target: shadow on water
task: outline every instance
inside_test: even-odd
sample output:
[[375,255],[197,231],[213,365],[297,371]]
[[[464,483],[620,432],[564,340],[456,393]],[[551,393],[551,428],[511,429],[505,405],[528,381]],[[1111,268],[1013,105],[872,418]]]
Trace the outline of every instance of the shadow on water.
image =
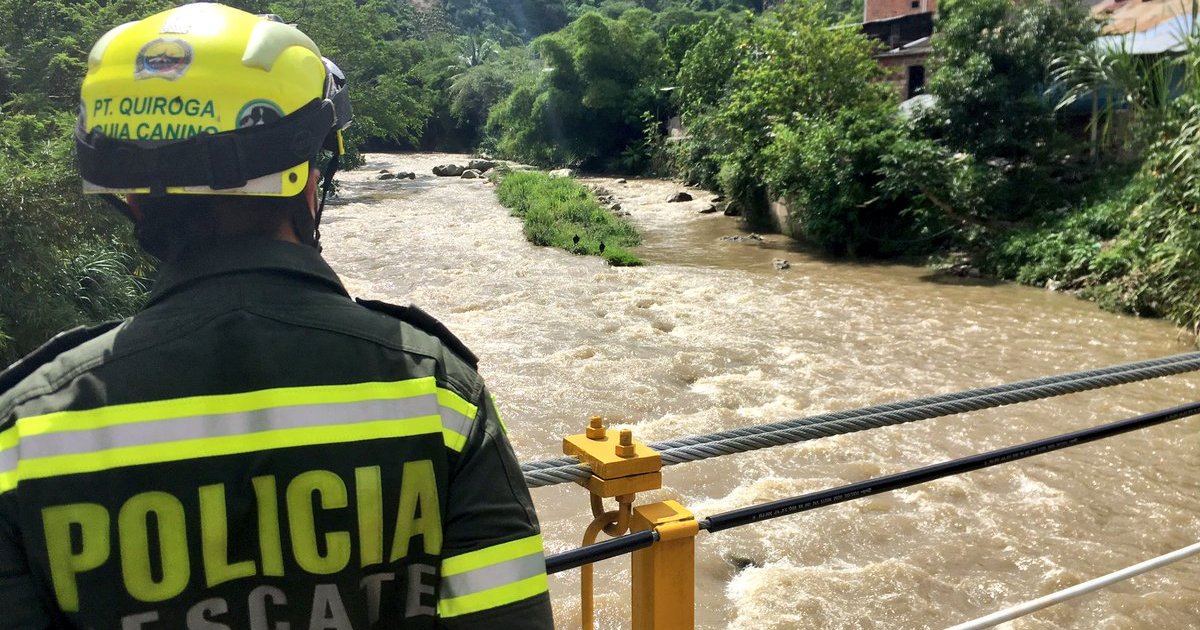
[[961,276],[953,273],[942,271],[933,271],[918,277],[921,281],[934,284],[956,286],[972,286],[991,287],[1007,285],[1012,283],[994,278]]

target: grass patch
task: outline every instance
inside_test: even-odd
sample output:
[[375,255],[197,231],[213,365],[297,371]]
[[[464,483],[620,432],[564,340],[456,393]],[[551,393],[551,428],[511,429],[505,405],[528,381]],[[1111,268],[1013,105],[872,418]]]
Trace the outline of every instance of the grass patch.
[[627,249],[640,244],[640,237],[632,225],[611,213],[599,203],[589,189],[570,178],[550,176],[544,173],[525,171],[504,173],[497,188],[497,196],[501,204],[511,209],[514,215],[523,219],[525,237],[535,245],[556,247],[579,255],[598,255],[614,266],[638,266],[643,263]]

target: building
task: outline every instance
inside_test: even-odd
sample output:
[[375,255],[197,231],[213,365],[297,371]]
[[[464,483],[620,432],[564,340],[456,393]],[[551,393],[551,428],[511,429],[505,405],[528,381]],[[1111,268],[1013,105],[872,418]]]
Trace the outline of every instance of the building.
[[886,71],[886,80],[894,85],[902,99],[906,100],[924,92],[928,70],[928,59],[932,51],[930,43],[934,28],[934,18],[937,8],[937,0],[866,0],[861,28],[865,35],[880,42],[885,49],[873,56]]
[[935,13],[937,8],[937,0],[866,0],[864,10],[864,23],[921,13]]

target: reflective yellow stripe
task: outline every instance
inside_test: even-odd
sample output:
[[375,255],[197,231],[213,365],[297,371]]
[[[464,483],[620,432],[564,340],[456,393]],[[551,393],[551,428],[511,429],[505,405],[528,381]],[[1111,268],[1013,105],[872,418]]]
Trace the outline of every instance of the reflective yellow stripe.
[[0,452],[16,446],[19,440],[17,429],[14,427],[0,433]]
[[434,376],[395,382],[374,382],[345,385],[281,388],[234,394],[183,398],[118,405],[82,411],[64,411],[17,420],[21,435],[26,436],[91,429],[126,424],[157,421],[199,414],[211,415],[237,413],[260,409],[293,406],[358,402],[366,400],[404,398],[428,394],[438,391]]
[[475,415],[480,410],[450,390],[438,388],[438,407],[442,409],[442,438],[447,448],[460,453],[467,444],[467,436],[475,419]]
[[[444,423],[442,428],[443,438],[446,447],[460,453],[465,446],[470,428],[478,411],[477,407],[450,390],[439,388],[436,393],[439,406],[447,409],[454,413],[444,415],[449,422]],[[457,419],[453,416],[462,416]]]
[[448,428],[442,427],[443,441],[446,447],[460,453],[463,449],[467,440],[467,437],[459,433]]
[[528,537],[488,547],[475,551],[443,559],[441,574],[446,577],[507,561],[534,553],[542,553],[544,548],[541,534],[536,534]]
[[502,430],[507,436],[508,430],[494,396],[491,397],[492,408],[496,415],[497,420]]
[[6,492],[13,489],[17,486],[18,474],[19,473],[15,470],[7,472],[0,473],[0,493]]
[[548,587],[547,577],[544,573],[523,580],[485,591],[450,599],[438,600],[438,613],[440,617],[445,618],[453,617],[494,608],[533,597],[547,591]]
[[548,590],[548,582],[544,567],[542,538],[539,534],[443,559],[442,563],[443,597],[438,603],[439,616],[448,618],[503,606],[536,596]]
[[477,407],[450,390],[439,388],[437,394],[439,404],[458,412],[467,418],[474,418],[478,411]]
[[18,457],[17,446],[19,442],[18,430],[14,427],[0,433],[0,492],[5,492],[16,486]]

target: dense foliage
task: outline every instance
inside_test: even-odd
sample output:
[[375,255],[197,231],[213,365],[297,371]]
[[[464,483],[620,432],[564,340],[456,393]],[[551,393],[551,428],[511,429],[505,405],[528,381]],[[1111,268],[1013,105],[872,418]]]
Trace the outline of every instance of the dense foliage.
[[590,12],[560,32],[537,39],[532,46],[545,66],[538,76],[523,82],[491,112],[488,127],[501,154],[540,164],[563,164],[602,167],[643,135],[641,114],[655,108],[665,78],[662,42],[650,27],[650,13],[645,10],[628,11],[616,20]]
[[832,28],[824,2],[798,0],[781,6],[748,25],[718,18],[693,29],[705,32],[684,56],[677,73],[677,103],[689,128],[689,137],[671,146],[676,165],[688,178],[707,185],[719,185],[747,210],[752,221],[760,220],[768,197],[784,198],[790,209],[790,232],[833,251],[871,253],[888,251],[872,234],[894,235],[908,230],[896,221],[902,208],[874,192],[882,152],[896,140],[891,89],[876,81],[881,73],[871,55],[875,45],[854,28]]
[[[1195,330],[1200,322],[1200,221],[1196,219],[1197,125],[1200,86],[1195,70],[1200,59],[1200,33],[1179,33],[1187,52],[1177,56],[1134,56],[1123,46],[1095,44],[1095,29],[1077,4],[1046,1],[1015,4],[1000,0],[959,3],[943,22],[936,50],[943,66],[928,86],[938,105],[916,119],[887,161],[887,183],[891,192],[911,195],[914,216],[940,214],[956,228],[951,244],[972,253],[983,272],[1032,284],[1077,291],[1109,308],[1142,315],[1164,316]],[[1090,111],[1081,117],[1061,108],[1055,116],[1055,94],[1063,107],[1077,100],[1091,101]]]
[[63,329],[127,315],[138,306],[144,294],[150,262],[138,254],[126,221],[102,205],[83,197],[74,167],[72,136],[79,83],[91,44],[112,26],[126,21],[132,13],[170,5],[166,2],[77,2],[0,0],[0,176],[6,184],[0,190],[0,244],[6,273],[0,281],[0,365],[6,365]]
[[1194,330],[1200,322],[1199,185],[1200,117],[1200,31],[1179,34],[1188,51],[1182,55],[1136,56],[1123,45],[1097,46],[1098,29],[1081,3],[1064,0],[983,0],[943,4],[934,41],[933,75],[926,92],[933,98],[899,113],[877,84],[868,44],[852,30],[820,28],[822,2],[794,0],[752,22],[712,18],[673,32],[667,48],[687,50],[678,61],[673,105],[682,113],[688,134],[670,147],[676,171],[688,180],[722,188],[756,220],[771,199],[783,199],[789,210],[786,227],[795,236],[832,252],[862,255],[932,255],[964,260],[989,275],[1079,292],[1109,308],[1169,318]]

